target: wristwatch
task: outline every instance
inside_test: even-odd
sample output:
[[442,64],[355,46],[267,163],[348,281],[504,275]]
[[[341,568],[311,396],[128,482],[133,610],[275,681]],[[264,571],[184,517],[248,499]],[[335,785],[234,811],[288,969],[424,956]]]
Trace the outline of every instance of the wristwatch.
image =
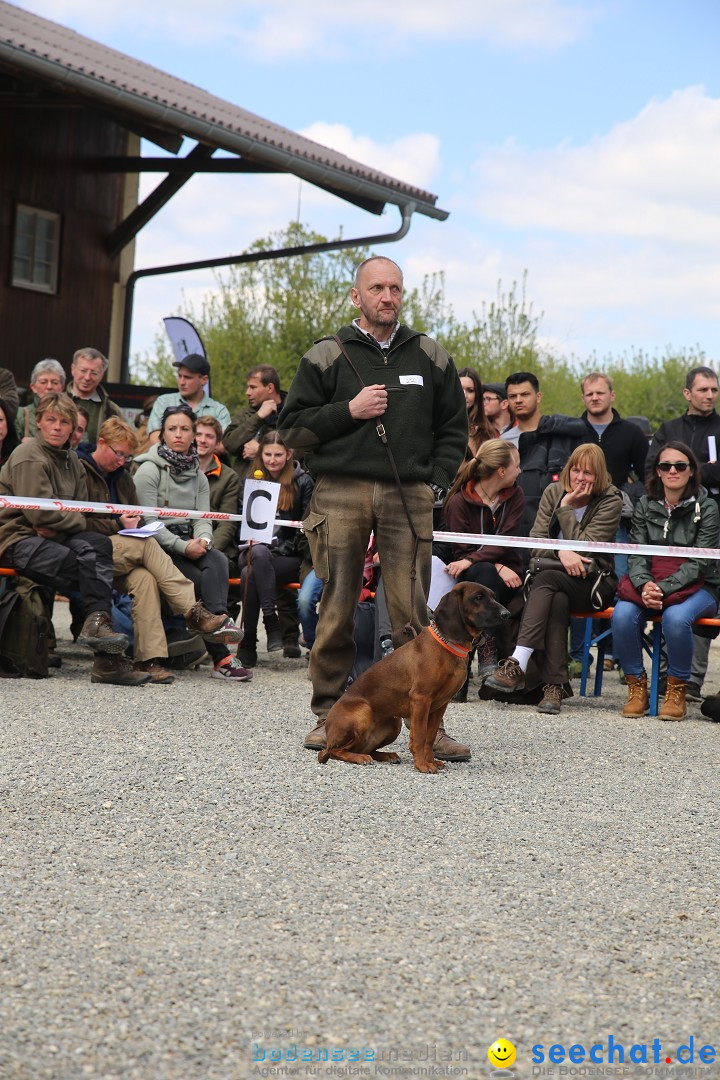
[[212,539],[205,537],[200,537],[199,539],[204,543],[205,543],[208,550],[212,547]]
[[430,483],[429,487],[430,486],[435,496],[435,500],[440,502],[444,499],[446,492],[444,488],[439,485],[434,483]]

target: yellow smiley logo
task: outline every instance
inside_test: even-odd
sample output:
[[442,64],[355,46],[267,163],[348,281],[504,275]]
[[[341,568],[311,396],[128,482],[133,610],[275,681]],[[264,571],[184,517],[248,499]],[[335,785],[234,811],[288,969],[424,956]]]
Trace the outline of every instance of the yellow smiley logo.
[[516,1051],[514,1045],[505,1039],[498,1039],[488,1048],[488,1058],[491,1064],[498,1068],[508,1068],[514,1064],[516,1057]]

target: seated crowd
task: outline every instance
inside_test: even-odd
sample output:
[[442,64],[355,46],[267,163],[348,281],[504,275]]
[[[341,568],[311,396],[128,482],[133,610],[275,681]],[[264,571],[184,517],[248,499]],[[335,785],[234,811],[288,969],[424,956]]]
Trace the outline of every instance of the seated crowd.
[[[642,717],[649,707],[642,652],[643,630],[648,617],[661,616],[667,662],[661,719],[682,720],[688,699],[700,700],[710,641],[692,632],[696,619],[717,614],[720,579],[719,562],[702,556],[612,555],[602,549],[615,541],[669,547],[716,548],[720,538],[720,468],[705,447],[715,434],[717,375],[703,366],[689,371],[684,394],[689,410],[661,427],[650,445],[639,424],[619,417],[611,379],[599,371],[582,379],[584,411],[580,417],[541,414],[539,382],[531,372],[515,372],[503,383],[483,383],[472,367],[458,372],[467,404],[469,439],[466,458],[436,515],[436,528],[453,534],[453,541],[434,545],[434,573],[447,587],[466,580],[485,585],[512,614],[511,630],[480,638],[476,652],[481,698],[535,703],[541,713],[558,713],[568,695],[579,630],[573,615],[613,607],[611,666],[620,667],[629,690],[623,717]],[[301,644],[312,647],[323,583],[314,572],[303,532],[277,525],[272,543],[240,543],[238,523],[127,512],[113,514],[7,507],[0,510],[0,564],[46,589],[48,619],[56,592],[71,601],[73,637],[93,652],[92,682],[124,685],[172,682],[184,644],[201,639],[214,678],[246,683],[257,663],[260,616],[268,652],[298,658]],[[44,359],[32,370],[29,399],[21,408],[8,383],[0,400],[0,494],[240,514],[247,475],[279,483],[278,520],[303,520],[315,481],[276,431],[284,396],[276,370],[263,364],[247,377],[248,407],[234,415],[205,392],[211,368],[206,358],[192,354],[176,364],[179,391],[147,402],[140,432],[130,427],[101,384],[108,362],[98,350],[86,348],[74,353],[69,384],[57,360]],[[548,539],[590,544],[590,550],[546,547]],[[538,543],[525,550],[503,541],[525,535]],[[465,701],[475,658],[470,655],[466,685],[455,700]],[[462,542],[461,535],[494,537],[492,543]],[[117,626],[126,599],[130,623]],[[300,605],[292,585],[304,581]]]

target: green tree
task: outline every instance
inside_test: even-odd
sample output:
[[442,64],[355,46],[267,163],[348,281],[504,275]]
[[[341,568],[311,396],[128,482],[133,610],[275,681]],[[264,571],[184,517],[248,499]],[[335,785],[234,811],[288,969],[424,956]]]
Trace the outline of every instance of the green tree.
[[[278,370],[283,386],[289,386],[299,359],[312,341],[350,321],[356,314],[349,297],[355,266],[370,254],[369,248],[352,248],[339,251],[240,264],[217,276],[217,288],[203,298],[198,311],[190,302],[179,313],[189,319],[198,329],[212,363],[212,393],[232,410],[245,402],[245,377],[250,368],[259,364],[270,364]],[[292,224],[286,229],[257,241],[248,251],[255,252],[325,242],[325,238],[298,224]],[[170,346],[160,334],[156,340],[155,358],[137,366],[139,375],[158,374],[173,384]]]
[[[543,313],[536,314],[527,298],[527,272],[506,291],[499,280],[494,300],[481,299],[470,320],[458,320],[445,294],[445,280],[442,271],[426,276],[420,286],[405,292],[402,320],[438,339],[452,355],[457,367],[476,367],[483,381],[503,381],[512,371],[527,370],[536,373],[542,387],[542,412],[582,413],[580,381],[590,371],[604,371],[614,379],[617,406],[622,415],[647,415],[653,427],[684,410],[682,391],[687,370],[706,362],[700,348],[669,350],[652,356],[640,350],[631,355],[579,358],[558,355],[539,342]],[[357,313],[349,300],[355,267],[372,253],[365,247],[239,264],[216,276],[217,288],[202,299],[198,310],[189,302],[178,311],[197,326],[212,363],[212,393],[232,410],[245,403],[245,377],[250,367],[267,362],[278,369],[284,387],[290,384],[298,362],[309,343],[351,321]],[[157,336],[153,356],[134,360],[134,381],[158,385],[175,385],[170,346],[163,334]],[[324,237],[295,222],[283,230],[256,241],[249,249],[251,253],[325,242]]]

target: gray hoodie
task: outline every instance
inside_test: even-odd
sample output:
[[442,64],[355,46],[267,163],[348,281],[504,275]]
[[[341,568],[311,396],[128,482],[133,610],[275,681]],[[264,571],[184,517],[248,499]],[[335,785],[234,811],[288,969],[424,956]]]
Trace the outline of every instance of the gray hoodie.
[[[197,467],[175,475],[171,474],[170,465],[158,453],[157,446],[153,445],[147,452],[136,459],[138,467],[133,477],[140,505],[210,511],[209,484],[203,472]],[[154,534],[155,539],[170,555],[183,555],[191,538],[206,538],[212,541],[213,532],[211,520],[172,518],[164,519],[168,526]],[[188,526],[185,539],[172,530],[175,526]],[[153,516],[145,514],[145,521],[158,520]]]

